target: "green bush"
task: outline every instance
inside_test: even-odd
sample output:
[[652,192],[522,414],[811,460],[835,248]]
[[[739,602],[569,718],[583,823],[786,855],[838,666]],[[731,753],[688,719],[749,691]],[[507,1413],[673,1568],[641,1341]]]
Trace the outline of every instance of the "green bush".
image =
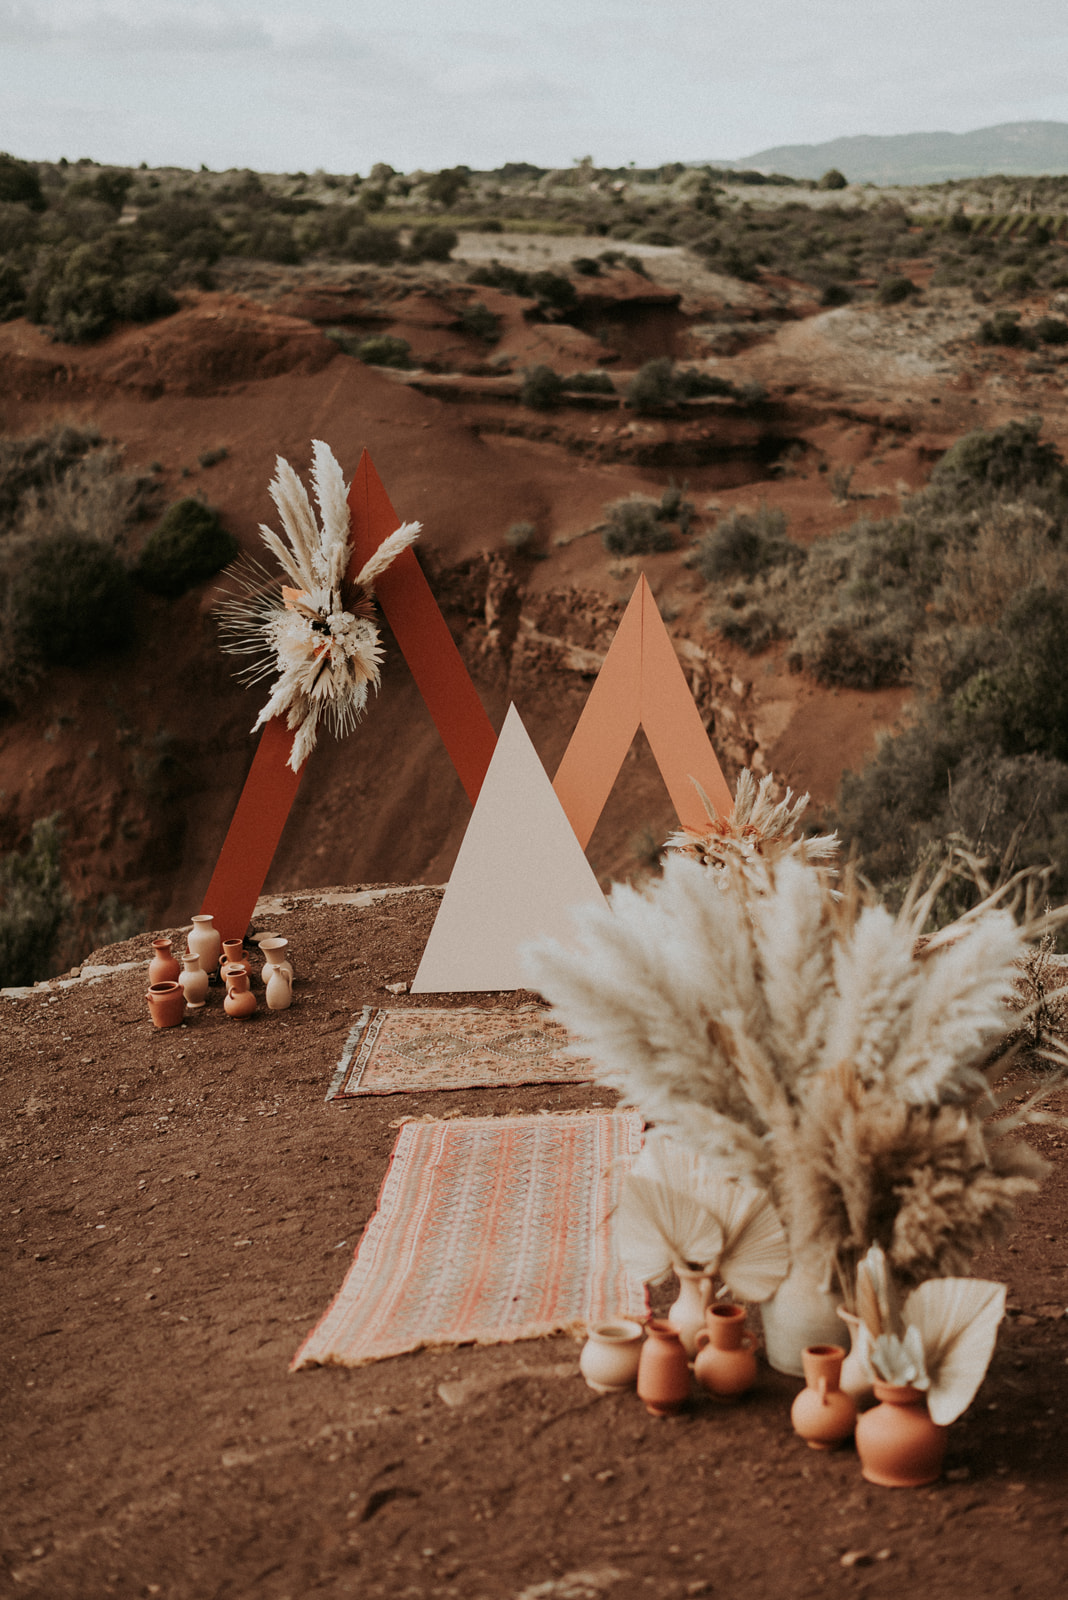
[[786,562],[803,560],[805,553],[786,536],[787,520],[783,511],[762,505],[755,513],[733,510],[717,522],[716,527],[697,542],[694,565],[705,581],[710,583],[736,577],[753,578],[759,573]]
[[987,502],[992,498],[1029,497],[1039,490],[1068,506],[1068,475],[1055,444],[1041,440],[1042,418],[1034,415],[1022,422],[1013,421],[990,430],[976,430],[960,438],[942,457],[932,471],[925,499],[962,511]]
[[50,664],[77,666],[105,652],[123,647],[132,639],[134,624],[134,596],[127,569],[115,550],[90,537],[62,532],[22,552],[8,580],[4,619],[7,649],[20,657],[33,657]]
[[1035,275],[1027,268],[1018,266],[1009,266],[998,272],[995,278],[995,286],[1002,293],[1021,295],[1035,288]]
[[1060,346],[1068,343],[1068,322],[1058,318],[1047,316],[1040,317],[1034,327],[1035,336],[1042,343]]
[[410,344],[404,339],[394,335],[375,335],[362,340],[356,345],[355,354],[364,364],[401,369],[406,369],[411,366],[410,355]]
[[563,381],[565,389],[574,393],[581,393],[614,395],[616,391],[610,374],[603,370],[597,369],[589,371],[579,372],[568,375]]
[[988,320],[981,323],[978,336],[980,342],[988,345],[1017,346],[1024,342],[1024,331],[1020,325],[1020,313],[1001,308]]
[[850,303],[853,297],[852,291],[847,285],[837,282],[831,282],[824,287],[820,299],[820,304],[825,307],[830,308],[840,307]]
[[358,225],[350,229],[343,252],[346,259],[357,263],[387,265],[399,260],[403,252],[398,232],[393,229],[381,228],[369,225]]
[[623,556],[660,552],[672,549],[675,541],[669,525],[662,515],[661,503],[648,497],[636,494],[613,502],[606,509],[606,522],[602,532],[602,544],[611,555]]
[[4,152],[0,152],[0,201],[24,204],[33,212],[45,211],[47,203],[43,194],[37,170],[31,163],[22,161]]
[[886,306],[898,304],[909,298],[917,292],[917,285],[907,276],[896,274],[884,278],[879,284],[875,295],[879,304]]
[[543,312],[551,313],[561,318],[574,309],[578,299],[574,284],[567,276],[545,270],[534,273],[530,279],[530,288]]
[[[625,390],[626,403],[640,413],[655,413],[675,406],[684,400],[703,397],[737,398],[739,392],[732,383],[716,374],[705,373],[695,368],[678,368],[670,357],[659,357],[643,364]],[[761,387],[759,393],[762,398],[765,393]]]
[[217,511],[191,496],[171,505],[145,543],[135,570],[138,579],[149,591],[172,599],[211,577],[236,558],[239,552],[237,540],[223,527]]
[[821,190],[840,190],[848,187],[848,180],[838,169],[832,168],[824,172],[822,176],[818,179],[816,187]]
[[34,823],[29,845],[25,853],[11,852],[0,859],[0,987],[28,985],[53,974],[56,948],[63,928],[74,908],[62,876],[60,861],[62,834],[57,815]]
[[459,326],[465,332],[490,344],[496,341],[499,336],[501,318],[497,314],[489,310],[482,301],[475,301],[463,307],[458,319]]
[[405,252],[405,258],[413,262],[430,261],[444,262],[449,260],[452,252],[458,242],[458,235],[455,230],[436,226],[421,226],[414,229]]
[[553,369],[543,364],[539,364],[524,370],[520,394],[520,403],[532,409],[546,411],[555,407],[561,400],[564,390],[563,380]]

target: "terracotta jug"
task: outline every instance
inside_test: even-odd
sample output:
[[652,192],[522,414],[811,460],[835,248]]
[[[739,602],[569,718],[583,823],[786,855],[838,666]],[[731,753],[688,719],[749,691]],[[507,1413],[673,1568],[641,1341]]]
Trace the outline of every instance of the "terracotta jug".
[[744,1308],[730,1302],[719,1302],[707,1308],[705,1328],[697,1335],[694,1373],[699,1383],[719,1399],[733,1399],[745,1393],[756,1382],[757,1366],[752,1337],[746,1329],[746,1314]]
[[840,1390],[839,1383],[844,1352],[838,1345],[815,1345],[807,1348],[802,1357],[806,1386],[792,1403],[791,1418],[795,1431],[814,1449],[831,1449],[853,1434],[857,1418],[855,1402]]
[[253,970],[251,962],[244,954],[242,940],[224,940],[222,945],[223,955],[222,967],[238,965],[244,968],[251,982]]
[[641,1350],[637,1379],[637,1392],[650,1414],[658,1416],[670,1415],[682,1409],[689,1397],[690,1384],[689,1361],[678,1332],[666,1321],[649,1317],[646,1326],[648,1336]]
[[179,983],[175,979],[150,985],[146,997],[153,1023],[158,1028],[165,1028],[179,1025],[184,1018],[186,1006],[185,995]]
[[204,1008],[209,990],[209,974],[202,968],[200,956],[191,952],[183,958],[183,971],[179,980],[185,996],[187,1007],[194,1010]]
[[644,1335],[641,1323],[629,1320],[591,1325],[580,1359],[580,1370],[587,1385],[601,1395],[635,1388]]
[[254,1013],[257,1008],[257,1001],[249,986],[249,975],[241,964],[229,964],[224,969],[227,985],[227,992],[223,1002],[226,1013],[231,1017],[244,1018]]
[[215,927],[212,915],[200,914],[192,917],[192,926],[187,939],[187,945],[190,952],[199,955],[202,969],[210,975],[216,971],[219,965],[222,947],[221,935]]
[[944,1457],[946,1429],[931,1420],[924,1394],[910,1385],[898,1386],[876,1381],[873,1388],[877,1404],[858,1419],[856,1430],[856,1442],[863,1477],[874,1484],[891,1487],[915,1487],[934,1482],[940,1476]]
[[152,941],[155,954],[150,961],[148,971],[148,980],[150,986],[178,980],[182,969],[180,963],[173,955],[171,939],[159,938]]
[[697,1334],[705,1327],[705,1314],[711,1298],[711,1278],[703,1271],[676,1265],[674,1270],[679,1282],[679,1294],[667,1313],[667,1321],[678,1333],[688,1357],[692,1359],[696,1351]]

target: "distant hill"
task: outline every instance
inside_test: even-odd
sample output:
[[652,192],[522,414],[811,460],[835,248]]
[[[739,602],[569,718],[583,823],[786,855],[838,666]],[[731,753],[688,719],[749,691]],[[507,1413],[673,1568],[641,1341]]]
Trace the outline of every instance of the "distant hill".
[[773,147],[734,161],[713,161],[708,164],[729,169],[756,169],[798,178],[817,178],[830,168],[838,168],[851,182],[868,182],[882,185],[931,183],[991,175],[1028,176],[1068,174],[1068,124],[1050,121],[1007,123],[962,134],[934,132],[887,136],[864,135],[840,138],[823,143]]

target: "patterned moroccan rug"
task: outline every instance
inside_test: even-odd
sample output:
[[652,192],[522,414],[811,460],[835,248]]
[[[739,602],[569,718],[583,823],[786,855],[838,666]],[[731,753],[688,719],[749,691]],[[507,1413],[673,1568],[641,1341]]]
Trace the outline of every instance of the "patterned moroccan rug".
[[349,1034],[326,1098],[331,1100],[370,1095],[590,1080],[589,1062],[567,1054],[568,1034],[542,1009],[533,1005],[506,1011],[463,1009],[380,1009],[366,1006]]
[[643,1124],[637,1113],[570,1113],[516,1117],[476,1118],[406,1124],[400,1132],[375,1213],[365,1231],[337,1297],[293,1359],[292,1370],[327,1364],[355,1366],[432,1345],[512,1342],[619,1317],[642,1317],[648,1307],[643,1283],[622,1269],[608,1220],[618,1200],[622,1179],[640,1150]]

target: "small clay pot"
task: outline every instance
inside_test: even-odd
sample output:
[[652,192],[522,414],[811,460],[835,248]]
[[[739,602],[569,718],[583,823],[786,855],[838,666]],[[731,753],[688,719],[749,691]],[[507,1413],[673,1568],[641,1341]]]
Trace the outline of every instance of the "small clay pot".
[[178,980],[182,970],[180,963],[173,955],[171,939],[159,938],[152,941],[155,954],[150,961],[148,971],[148,980],[150,986]]
[[916,1487],[934,1482],[941,1474],[946,1442],[946,1429],[930,1419],[925,1394],[910,1385],[898,1386],[876,1381],[873,1388],[877,1405],[859,1418],[856,1428],[856,1442],[863,1478],[877,1485],[892,1487]]
[[739,1397],[752,1387],[757,1377],[757,1365],[752,1336],[746,1330],[746,1314],[744,1308],[729,1302],[717,1302],[706,1310],[706,1326],[697,1336],[694,1372],[698,1382],[717,1398],[727,1400]]
[[644,1335],[641,1323],[629,1320],[591,1325],[580,1359],[580,1369],[587,1385],[601,1395],[635,1388]]
[[666,1321],[650,1317],[646,1324],[648,1336],[641,1350],[637,1379],[637,1392],[650,1414],[657,1416],[671,1415],[681,1410],[689,1398],[690,1386],[689,1361],[678,1332]]
[[227,991],[223,1004],[227,1015],[236,1018],[245,1018],[254,1013],[257,1008],[257,1001],[249,986],[249,976],[244,967],[237,963],[229,964],[223,968],[227,983]]
[[852,1435],[857,1421],[856,1404],[839,1387],[840,1375],[845,1353],[838,1345],[814,1345],[807,1348],[801,1353],[806,1386],[792,1403],[791,1418],[795,1430],[813,1449],[824,1450],[833,1448]]
[[158,1028],[165,1028],[179,1025],[183,1021],[186,1007],[185,995],[181,986],[177,981],[171,980],[150,985],[146,997],[153,1023]]

